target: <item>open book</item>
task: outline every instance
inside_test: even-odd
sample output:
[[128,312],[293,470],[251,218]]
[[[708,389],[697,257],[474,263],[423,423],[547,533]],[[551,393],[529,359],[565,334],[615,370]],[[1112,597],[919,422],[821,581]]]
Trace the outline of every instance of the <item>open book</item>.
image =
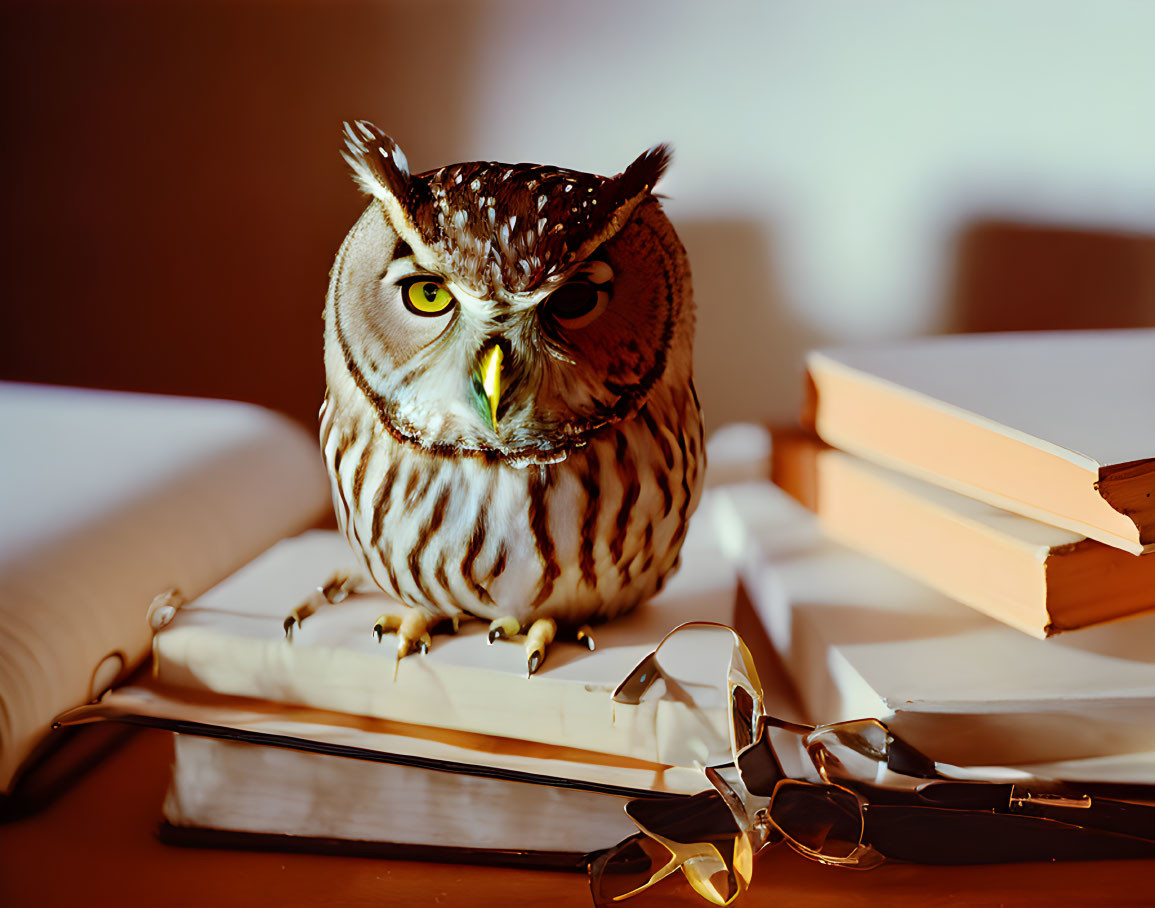
[[259,408],[238,403],[0,383],[0,502],[0,788],[6,795],[46,741],[55,715],[93,698],[130,673],[149,652],[153,633],[147,614],[154,597],[171,590],[193,599],[283,536],[298,532],[319,520],[329,508],[328,487],[313,438],[289,420]]
[[963,335],[818,351],[806,359],[812,394],[809,420],[823,440],[838,448],[1011,511],[1058,526],[1136,554],[1155,550],[1155,329]]
[[830,538],[879,559],[947,595],[1034,636],[1041,637],[1155,609],[1155,555],[1139,557],[1072,532],[1038,522],[824,446],[814,436],[774,432],[774,481],[814,510]]

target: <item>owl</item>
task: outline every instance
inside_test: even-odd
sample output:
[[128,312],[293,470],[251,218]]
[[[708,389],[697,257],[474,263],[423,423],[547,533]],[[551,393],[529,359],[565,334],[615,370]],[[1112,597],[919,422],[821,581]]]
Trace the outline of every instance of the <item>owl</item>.
[[592,643],[588,627],[628,611],[657,592],[677,565],[689,518],[699,499],[704,467],[703,424],[692,377],[693,302],[687,256],[652,189],[670,161],[666,146],[651,148],[614,178],[532,164],[464,163],[413,175],[399,146],[369,122],[346,124],[346,159],[370,202],[339,248],[331,275],[325,312],[324,351],[327,387],[319,431],[339,525],[373,583],[411,608],[403,619],[381,616],[374,633],[397,632],[399,655],[429,647],[429,628],[471,616],[489,621],[489,641],[524,634],[528,673],[538,670],[555,635]]

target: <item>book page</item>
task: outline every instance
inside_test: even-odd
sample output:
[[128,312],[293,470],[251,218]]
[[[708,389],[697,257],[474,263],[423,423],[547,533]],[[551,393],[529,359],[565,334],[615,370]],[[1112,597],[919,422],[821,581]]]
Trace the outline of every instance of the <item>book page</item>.
[[527,783],[216,739],[177,734],[173,777],[164,805],[164,818],[175,825],[247,832],[445,847],[583,853],[613,845],[637,831],[624,810],[627,798],[598,792]]
[[540,784],[597,790],[626,797],[665,796],[697,793],[711,788],[703,772],[695,768],[668,766],[608,754],[508,738],[285,705],[269,701],[179,690],[139,680],[108,692],[100,701],[69,711],[59,720],[68,726],[109,720],[179,730],[184,733],[247,741],[316,752],[331,752],[377,762],[402,764]]

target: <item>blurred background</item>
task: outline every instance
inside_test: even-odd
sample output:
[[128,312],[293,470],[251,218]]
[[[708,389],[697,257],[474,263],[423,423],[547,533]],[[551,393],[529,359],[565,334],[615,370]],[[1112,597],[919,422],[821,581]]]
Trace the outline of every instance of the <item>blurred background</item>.
[[489,0],[211,0],[164,2],[4,2],[0,35],[4,128],[3,273],[0,378],[235,398],[266,404],[312,425],[322,392],[321,315],[331,257],[364,204],[339,157],[341,120],[369,118],[399,140],[416,172],[462,160],[535,161],[612,175],[655,141],[673,142],[676,162],[660,189],[692,260],[699,311],[696,372],[710,428],[735,419],[792,420],[801,400],[801,356],[813,346],[940,332],[1155,325],[1155,3],[1056,0],[713,2],[670,0]]

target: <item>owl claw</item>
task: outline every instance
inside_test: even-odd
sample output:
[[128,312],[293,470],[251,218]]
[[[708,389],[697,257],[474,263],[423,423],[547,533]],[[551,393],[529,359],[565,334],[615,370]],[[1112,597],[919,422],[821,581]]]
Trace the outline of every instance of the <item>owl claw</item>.
[[283,621],[284,636],[291,641],[295,629],[303,625],[304,620],[314,614],[317,610],[325,605],[338,603],[347,598],[349,594],[356,591],[363,583],[361,576],[351,571],[337,571],[323,584],[315,588],[304,601],[291,612]]
[[576,632],[576,642],[585,647],[591,652],[595,650],[596,646],[594,639],[592,635],[592,630],[589,625],[582,625]]
[[291,641],[295,629],[303,625],[304,620],[313,614],[328,601],[325,596],[323,586],[314,589],[304,601],[294,609],[285,619],[283,623],[283,629],[286,638]]
[[488,633],[488,640],[489,644],[493,644],[496,640],[503,639],[508,639],[516,635],[520,632],[521,628],[520,622],[515,618],[511,616],[504,616],[504,617],[493,620],[490,625]]
[[548,646],[554,640],[557,630],[557,623],[551,618],[544,618],[534,621],[527,632],[525,646],[527,657],[528,678],[536,673],[544,661]]
[[360,575],[349,571],[338,571],[318,590],[327,602],[334,604],[344,601],[351,593],[355,592],[362,586],[364,582]]

